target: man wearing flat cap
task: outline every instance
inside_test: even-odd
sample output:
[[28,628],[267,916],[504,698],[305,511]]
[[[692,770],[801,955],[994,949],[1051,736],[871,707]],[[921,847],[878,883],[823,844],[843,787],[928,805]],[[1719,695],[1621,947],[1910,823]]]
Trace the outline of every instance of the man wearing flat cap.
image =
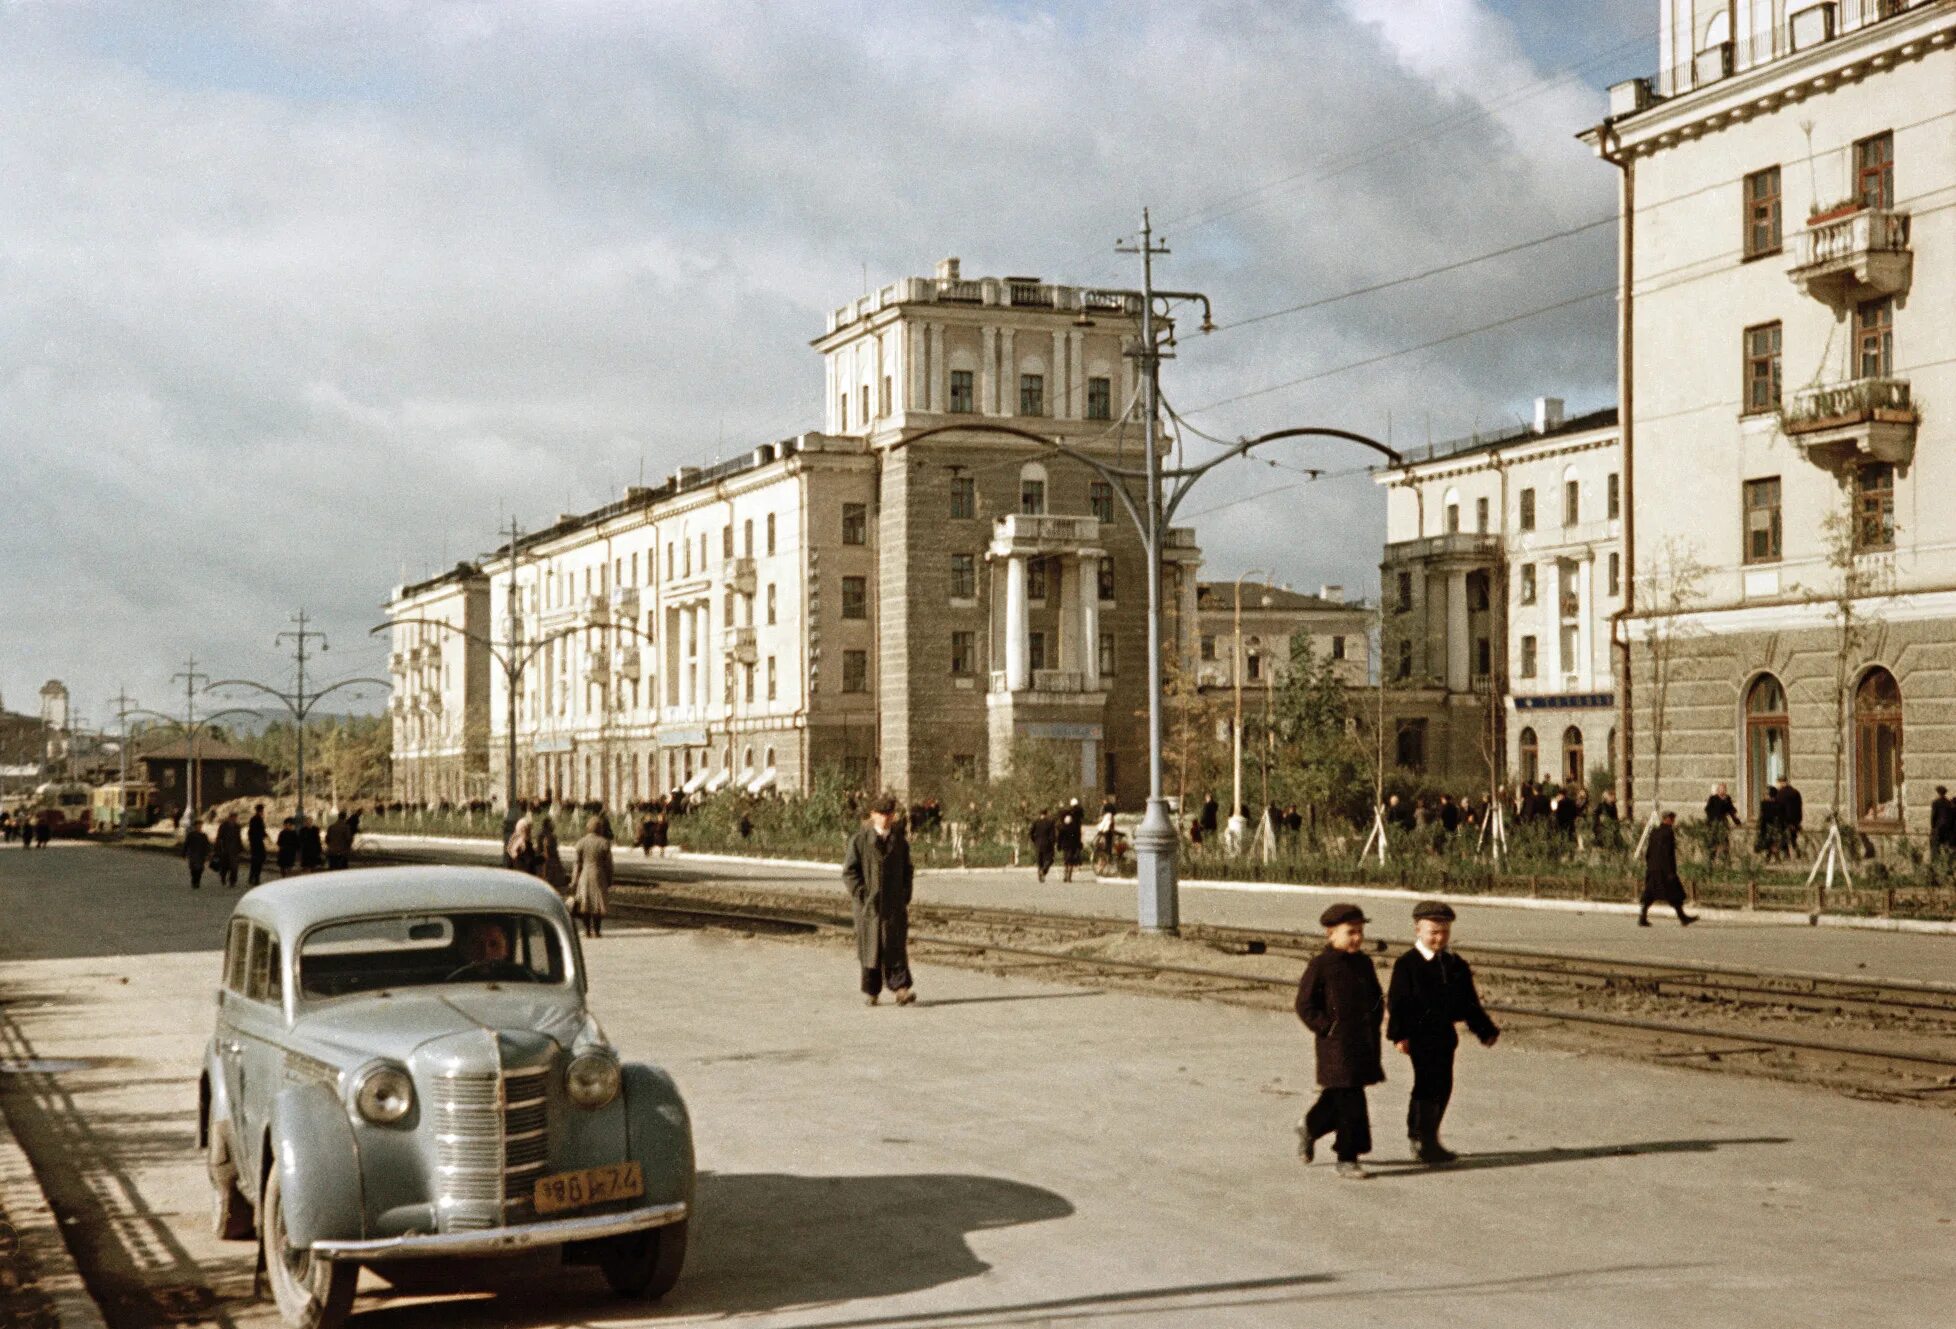
[[913,873],[907,840],[897,823],[900,809],[894,797],[886,794],[873,802],[867,824],[850,837],[842,873],[851,899],[856,944],[861,972],[861,989],[869,1006],[878,1005],[880,992],[887,986],[898,1005],[908,1005],[916,999],[907,960],[907,911],[912,895]]
[[1384,1081],[1380,1039],[1384,1010],[1383,995],[1373,961],[1362,953],[1365,916],[1356,905],[1340,903],[1327,908],[1320,920],[1327,933],[1327,947],[1310,961],[1301,978],[1295,1007],[1300,1020],[1315,1034],[1316,1078],[1322,1092],[1298,1125],[1299,1155],[1306,1164],[1313,1160],[1317,1138],[1333,1134],[1338,1177],[1361,1181],[1371,1176],[1358,1160],[1372,1148],[1365,1087]]
[[1452,1163],[1457,1157],[1440,1143],[1439,1129],[1453,1089],[1453,1065],[1459,1040],[1455,1026],[1463,1021],[1484,1046],[1493,1046],[1500,1033],[1481,1004],[1468,963],[1447,949],[1456,912],[1443,901],[1423,901],[1414,907],[1415,945],[1396,960],[1389,985],[1389,1015],[1386,1038],[1412,1061],[1414,1075],[1406,1124],[1414,1158],[1429,1165]]

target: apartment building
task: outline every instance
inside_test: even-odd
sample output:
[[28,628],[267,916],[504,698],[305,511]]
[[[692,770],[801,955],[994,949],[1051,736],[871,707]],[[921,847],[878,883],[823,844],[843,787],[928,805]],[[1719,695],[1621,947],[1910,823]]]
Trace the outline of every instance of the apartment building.
[[1622,719],[1630,734],[1627,791],[1639,808],[1692,805],[1718,780],[1751,806],[1783,774],[1804,790],[1811,822],[1833,807],[1870,837],[1924,829],[1935,783],[1956,783],[1956,557],[1946,494],[1956,491],[1956,425],[1941,405],[1956,400],[1956,9],[1951,0],[1844,0],[1840,3],[1662,0],[1660,74],[1613,87],[1609,119],[1583,135],[1621,178],[1624,445],[1630,601],[1625,625],[1631,673]]
[[1197,655],[1194,670],[1199,689],[1232,690],[1235,684],[1240,657],[1244,691],[1259,698],[1281,683],[1289,666],[1291,643],[1299,634],[1307,635],[1316,660],[1329,661],[1336,676],[1349,687],[1365,687],[1370,677],[1370,631],[1374,613],[1361,601],[1347,599],[1342,586],[1324,586],[1318,595],[1296,592],[1289,587],[1252,581],[1200,582],[1197,587]]
[[1616,411],[1607,409],[1567,418],[1560,399],[1541,398],[1532,424],[1488,438],[1446,445],[1377,477],[1386,491],[1388,532],[1382,565],[1381,657],[1389,757],[1398,766],[1444,783],[1502,781],[1584,783],[1594,767],[1614,768],[1617,734],[1610,619],[1622,603],[1624,566],[1620,544],[1624,504]]
[[411,802],[461,804],[490,797],[487,757],[490,656],[481,644],[489,630],[489,580],[478,564],[464,562],[437,576],[396,588],[386,606],[390,629],[389,677],[392,684],[389,702],[392,730],[392,786],[395,799]]

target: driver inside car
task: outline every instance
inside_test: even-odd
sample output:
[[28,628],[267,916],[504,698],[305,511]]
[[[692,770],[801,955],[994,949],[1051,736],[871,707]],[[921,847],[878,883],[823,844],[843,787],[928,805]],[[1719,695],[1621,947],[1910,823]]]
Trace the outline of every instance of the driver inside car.
[[491,919],[472,919],[465,924],[461,933],[461,947],[465,960],[458,973],[477,971],[505,974],[522,967],[512,960],[512,948],[509,933],[504,923]]

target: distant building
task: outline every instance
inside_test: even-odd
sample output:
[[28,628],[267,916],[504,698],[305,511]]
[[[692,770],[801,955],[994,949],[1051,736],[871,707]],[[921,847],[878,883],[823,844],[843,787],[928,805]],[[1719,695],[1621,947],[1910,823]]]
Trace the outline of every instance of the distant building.
[[394,798],[405,802],[462,804],[489,798],[490,683],[491,657],[484,645],[491,630],[489,578],[478,565],[464,562],[440,576],[397,588],[385,607],[393,627],[390,657],[392,744],[391,778]]
[[1620,452],[1613,408],[1565,419],[1560,399],[1542,398],[1532,426],[1450,448],[1384,472],[1388,529],[1382,569],[1383,628],[1380,666],[1385,684],[1388,754],[1397,766],[1444,782],[1585,781],[1590,768],[1615,766],[1616,720],[1610,624],[1622,596]]
[[[195,778],[198,810],[236,799],[270,795],[270,776],[265,766],[247,753],[223,741],[201,736],[195,744]],[[145,745],[139,738],[131,762],[132,776],[138,771],[153,788],[158,808],[182,810],[190,800],[192,750],[184,739],[176,738]]]
[[[1289,665],[1292,638],[1307,634],[1317,661],[1329,661],[1339,679],[1351,687],[1362,687],[1369,681],[1371,608],[1345,598],[1341,587],[1327,586],[1317,595],[1296,592],[1287,587],[1253,582],[1240,583],[1244,689],[1259,695],[1280,683]],[[1235,679],[1238,582],[1198,582],[1195,674],[1199,689],[1232,689]]]

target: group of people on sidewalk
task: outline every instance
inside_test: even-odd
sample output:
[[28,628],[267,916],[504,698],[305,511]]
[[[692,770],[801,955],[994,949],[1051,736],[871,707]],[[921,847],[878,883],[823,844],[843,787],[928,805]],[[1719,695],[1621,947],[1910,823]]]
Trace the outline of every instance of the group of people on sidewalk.
[[589,816],[584,833],[572,846],[572,867],[566,872],[552,816],[523,810],[504,846],[505,866],[536,876],[564,897],[587,937],[600,937],[614,878],[613,842],[609,818],[601,813]]
[[284,818],[275,840],[268,831],[264,803],[255,804],[248,822],[241,826],[236,811],[226,811],[212,821],[194,818],[187,822],[180,851],[186,861],[192,890],[200,889],[205,870],[212,870],[226,890],[237,887],[241,864],[248,868],[247,887],[261,885],[267,862],[275,862],[279,877],[322,870],[343,870],[350,866],[359,830],[360,809],[341,809],[323,833],[315,820],[300,813]]
[[[1056,860],[1061,864],[1063,881],[1070,882],[1084,858],[1087,839],[1085,824],[1086,811],[1077,796],[1056,813],[1049,807],[1041,808],[1027,828],[1027,836],[1033,847],[1038,881],[1044,883]],[[1100,816],[1094,827],[1093,840],[1096,864],[1114,859],[1118,853],[1119,834],[1116,828],[1116,807],[1112,798],[1104,800]]]
[[27,809],[0,812],[0,843],[17,838],[23,849],[46,848],[52,837],[52,813],[46,810],[36,813]]

